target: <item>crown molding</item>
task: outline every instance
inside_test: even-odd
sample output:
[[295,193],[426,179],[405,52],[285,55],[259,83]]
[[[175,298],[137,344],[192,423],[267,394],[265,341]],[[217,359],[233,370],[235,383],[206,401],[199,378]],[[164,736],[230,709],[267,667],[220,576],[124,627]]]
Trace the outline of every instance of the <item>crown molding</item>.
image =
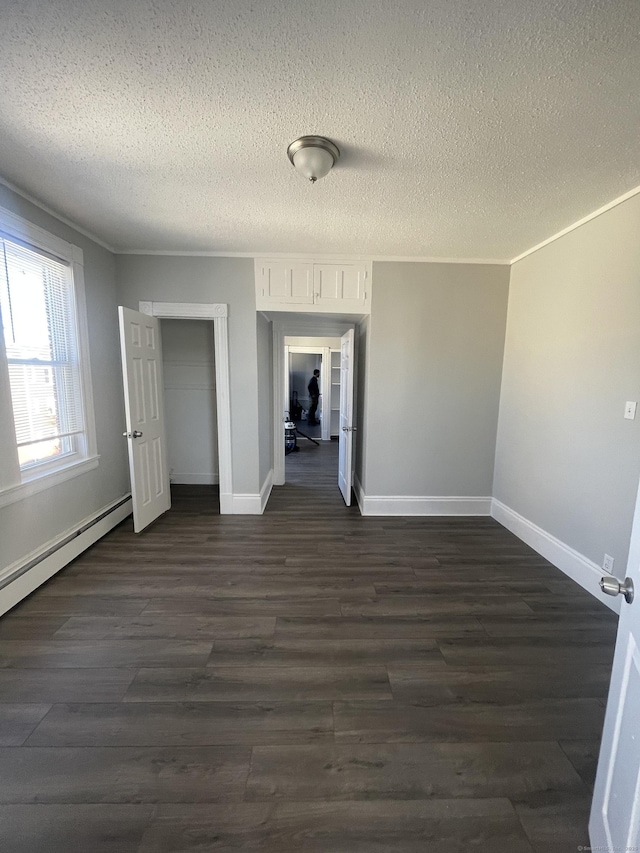
[[417,263],[485,265],[508,265],[512,262],[506,259],[466,258],[449,258],[433,256],[394,256],[374,255],[368,257],[369,260],[377,262],[399,262],[408,263],[412,262]]
[[569,233],[640,193],[640,186],[638,186],[613,200],[543,241],[527,250],[514,258],[509,263],[512,265]]
[[116,255],[132,255],[190,257],[207,257],[313,261],[320,262],[324,261],[377,262],[398,262],[488,265],[509,265],[511,261],[504,259],[463,258],[449,258],[426,256],[408,256],[326,253],[266,252],[228,252],[206,251],[154,250],[114,250]]
[[[165,256],[172,257],[198,257],[245,258],[252,259],[258,257],[271,258],[278,257],[278,255],[272,254],[249,252],[231,252],[209,251],[189,251],[175,250],[115,249],[115,254],[120,255]],[[292,254],[283,254],[279,257],[286,258],[298,257]]]
[[117,254],[116,250],[110,245],[93,233],[46,205],[36,198],[4,178],[0,175],[0,184],[46,213],[99,245],[109,251],[113,254]]

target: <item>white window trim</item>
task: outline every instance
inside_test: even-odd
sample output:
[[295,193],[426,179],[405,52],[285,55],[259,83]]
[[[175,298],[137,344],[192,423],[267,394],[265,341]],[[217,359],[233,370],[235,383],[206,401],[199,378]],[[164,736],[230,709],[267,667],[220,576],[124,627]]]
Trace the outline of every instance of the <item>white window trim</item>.
[[[0,507],[19,501],[39,492],[57,485],[96,467],[99,460],[97,449],[95,419],[89,352],[89,342],[85,293],[83,252],[80,248],[50,233],[6,209],[0,207],[0,228],[8,237],[12,236],[50,253],[69,263],[72,271],[76,309],[78,340],[78,350],[86,432],[86,452],[81,459],[70,459],[52,471],[50,467],[39,472],[35,469],[23,472],[17,467],[12,478],[14,482],[0,483]],[[7,470],[7,465],[0,465],[0,470]]]

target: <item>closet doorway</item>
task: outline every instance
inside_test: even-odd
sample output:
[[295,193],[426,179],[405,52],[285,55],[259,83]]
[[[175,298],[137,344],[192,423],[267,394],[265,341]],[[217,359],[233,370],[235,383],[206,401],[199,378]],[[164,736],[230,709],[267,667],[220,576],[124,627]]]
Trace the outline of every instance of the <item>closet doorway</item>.
[[165,436],[165,415],[162,344],[160,323],[161,319],[207,321],[207,333],[213,332],[215,385],[214,389],[219,491],[219,510],[221,514],[233,514],[228,323],[228,307],[221,303],[176,303],[141,301],[139,312],[120,305],[118,309],[120,328],[126,422],[135,532],[140,532],[170,507],[170,485]]
[[172,496],[194,494],[207,491],[211,494],[211,503],[218,503],[218,490],[213,488],[219,484],[216,389],[213,321],[178,319],[161,319],[165,426],[167,460]]

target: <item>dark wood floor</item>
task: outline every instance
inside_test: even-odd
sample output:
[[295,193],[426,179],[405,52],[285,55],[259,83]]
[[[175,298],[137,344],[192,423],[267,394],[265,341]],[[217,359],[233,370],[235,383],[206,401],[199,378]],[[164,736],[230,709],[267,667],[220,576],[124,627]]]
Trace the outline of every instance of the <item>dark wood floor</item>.
[[345,509],[336,487],[336,446],[301,443],[301,451],[287,458],[288,486],[275,489],[264,517],[218,517],[216,494],[202,486],[175,489],[174,508],[144,535],[135,538],[128,520],[0,621],[0,849],[9,853],[174,853],[178,851],[265,851],[269,853],[490,853],[570,853],[587,844],[586,824],[617,623],[611,613],[492,520],[484,518],[362,518],[356,508]]

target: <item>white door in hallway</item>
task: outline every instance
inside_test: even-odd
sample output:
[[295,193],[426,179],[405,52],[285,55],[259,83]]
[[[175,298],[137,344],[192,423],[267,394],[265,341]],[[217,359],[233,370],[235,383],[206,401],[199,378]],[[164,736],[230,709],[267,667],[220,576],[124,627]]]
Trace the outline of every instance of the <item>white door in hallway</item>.
[[622,600],[611,680],[589,827],[592,850],[629,851],[640,850],[640,493],[639,489],[634,518],[625,588],[631,581],[635,594],[632,603]]
[[340,419],[339,442],[339,460],[338,483],[345,502],[347,506],[351,506],[351,499],[353,475],[352,469],[353,447],[353,417],[354,403],[353,399],[354,383],[354,330],[350,329],[341,339],[340,388]]
[[160,343],[159,321],[155,318],[119,305],[119,318],[128,450],[133,508],[134,531],[140,532],[159,516],[170,508],[170,485],[167,465],[164,420],[162,369],[162,355]]

